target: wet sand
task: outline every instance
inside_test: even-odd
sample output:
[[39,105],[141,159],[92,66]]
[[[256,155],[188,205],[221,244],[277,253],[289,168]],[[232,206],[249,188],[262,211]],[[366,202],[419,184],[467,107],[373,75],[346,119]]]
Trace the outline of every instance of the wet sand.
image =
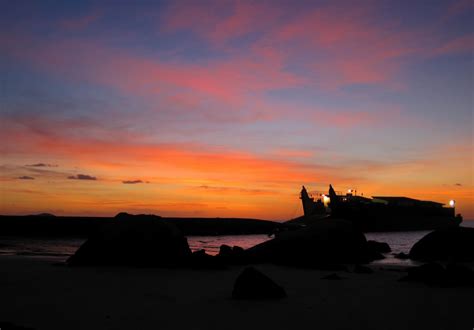
[[41,330],[58,329],[217,329],[394,329],[473,329],[474,317],[472,310],[474,288],[431,288],[421,284],[398,282],[403,273],[392,270],[378,270],[373,274],[338,273],[344,280],[324,280],[320,278],[333,272],[287,268],[270,265],[255,266],[286,289],[289,298],[277,301],[236,301],[231,299],[233,283],[243,267],[233,267],[224,271],[171,269],[79,268],[72,268],[52,265],[59,260],[19,256],[0,256],[0,320]]

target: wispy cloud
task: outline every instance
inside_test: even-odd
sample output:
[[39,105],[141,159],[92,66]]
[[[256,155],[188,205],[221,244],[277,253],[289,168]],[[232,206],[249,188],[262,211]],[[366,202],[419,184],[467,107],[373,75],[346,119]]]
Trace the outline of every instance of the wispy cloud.
[[66,177],[69,179],[76,180],[93,180],[93,181],[97,180],[97,178],[93,176],[82,174],[79,174],[75,175]]
[[126,180],[121,182],[124,184],[138,184],[145,183],[141,180]]
[[40,163],[37,163],[33,164],[26,165],[24,166],[31,167],[57,167],[59,166],[54,164]]
[[18,179],[23,180],[33,180],[36,178],[29,176],[21,176],[19,177],[18,178]]

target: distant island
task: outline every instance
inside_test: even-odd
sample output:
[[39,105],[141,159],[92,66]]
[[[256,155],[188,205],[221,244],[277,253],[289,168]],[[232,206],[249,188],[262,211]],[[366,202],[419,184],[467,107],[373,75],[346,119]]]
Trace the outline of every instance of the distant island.
[[[56,216],[52,214],[44,213],[33,215],[20,216],[0,215],[0,236],[47,237],[86,237],[100,227],[112,222],[118,221],[123,217],[128,215],[128,213],[122,212],[113,217],[95,217],[73,216]],[[175,224],[185,236],[191,236],[236,235],[261,234],[269,234],[288,225],[272,221],[256,219],[234,218],[195,218],[163,217],[156,215],[152,215],[158,219]]]

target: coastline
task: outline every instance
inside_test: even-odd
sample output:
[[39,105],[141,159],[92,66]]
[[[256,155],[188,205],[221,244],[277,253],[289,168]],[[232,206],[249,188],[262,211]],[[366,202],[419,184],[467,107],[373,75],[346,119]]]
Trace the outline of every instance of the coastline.
[[238,266],[223,270],[198,270],[182,269],[97,267],[91,268],[73,268],[57,265],[63,258],[48,257],[0,256],[0,280],[2,295],[0,310],[0,320],[35,329],[205,329],[237,329],[250,328],[281,329],[313,327],[323,329],[471,329],[474,323],[471,307],[474,288],[435,288],[415,283],[397,282],[403,274],[400,268],[389,269],[371,266],[376,271],[372,274],[339,273],[343,280],[333,281],[320,278],[333,272],[283,267],[263,264],[255,266],[285,288],[289,298],[276,301],[237,301],[230,299],[234,281],[243,268]]

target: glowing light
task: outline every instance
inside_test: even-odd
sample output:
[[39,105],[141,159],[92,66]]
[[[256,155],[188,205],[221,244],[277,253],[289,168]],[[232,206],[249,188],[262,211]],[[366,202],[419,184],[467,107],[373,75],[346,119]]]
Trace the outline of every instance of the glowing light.
[[450,200],[449,203],[450,207],[454,207],[455,205],[455,200]]
[[326,207],[328,206],[330,202],[330,198],[328,196],[324,195],[323,196],[323,202]]

